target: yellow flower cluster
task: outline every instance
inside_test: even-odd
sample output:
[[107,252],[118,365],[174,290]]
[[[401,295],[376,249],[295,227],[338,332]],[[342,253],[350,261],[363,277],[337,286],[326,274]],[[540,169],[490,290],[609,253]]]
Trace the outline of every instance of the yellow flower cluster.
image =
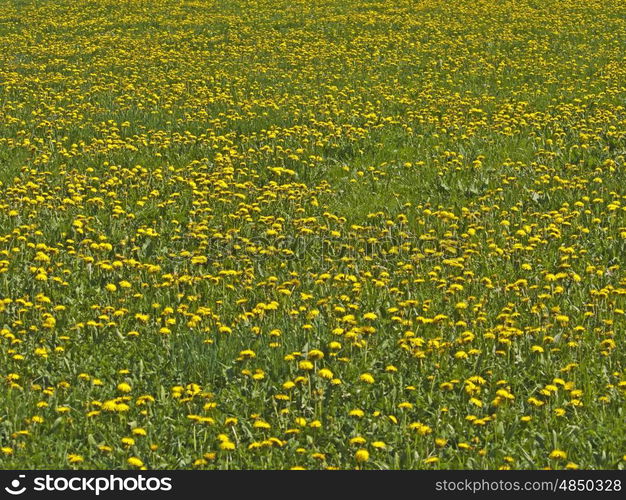
[[0,468],[624,468],[626,381],[626,272],[626,3],[607,0],[373,0],[177,1],[56,0],[49,2],[2,2],[0,12]]

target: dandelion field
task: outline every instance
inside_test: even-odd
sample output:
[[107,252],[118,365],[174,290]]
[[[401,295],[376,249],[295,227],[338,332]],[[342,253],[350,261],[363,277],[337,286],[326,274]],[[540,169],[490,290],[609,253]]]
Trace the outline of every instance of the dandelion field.
[[153,0],[0,0],[0,468],[168,468],[616,469],[626,467],[626,3],[615,0],[386,0]]

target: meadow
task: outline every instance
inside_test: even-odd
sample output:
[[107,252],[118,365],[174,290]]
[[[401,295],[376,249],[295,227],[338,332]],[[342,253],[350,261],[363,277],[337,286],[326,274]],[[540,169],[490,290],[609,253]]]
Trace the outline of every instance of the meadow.
[[0,0],[0,468],[153,469],[346,469],[626,469],[626,3],[617,0]]

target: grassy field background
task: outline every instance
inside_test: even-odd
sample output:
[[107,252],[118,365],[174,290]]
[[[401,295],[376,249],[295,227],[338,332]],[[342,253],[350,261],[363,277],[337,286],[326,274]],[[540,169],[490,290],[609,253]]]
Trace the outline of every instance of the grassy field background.
[[0,0],[0,468],[624,468],[626,464],[626,273],[626,3],[615,0],[386,0],[218,0],[214,1]]

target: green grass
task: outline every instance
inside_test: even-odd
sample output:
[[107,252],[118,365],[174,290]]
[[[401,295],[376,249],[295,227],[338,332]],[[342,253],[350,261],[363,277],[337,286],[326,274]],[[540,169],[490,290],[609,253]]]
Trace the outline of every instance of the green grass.
[[128,459],[136,456],[148,468],[570,468],[613,469],[626,465],[624,322],[625,318],[626,182],[625,7],[614,1],[341,1],[291,2],[252,0],[126,2],[0,1],[0,468],[133,468]]

